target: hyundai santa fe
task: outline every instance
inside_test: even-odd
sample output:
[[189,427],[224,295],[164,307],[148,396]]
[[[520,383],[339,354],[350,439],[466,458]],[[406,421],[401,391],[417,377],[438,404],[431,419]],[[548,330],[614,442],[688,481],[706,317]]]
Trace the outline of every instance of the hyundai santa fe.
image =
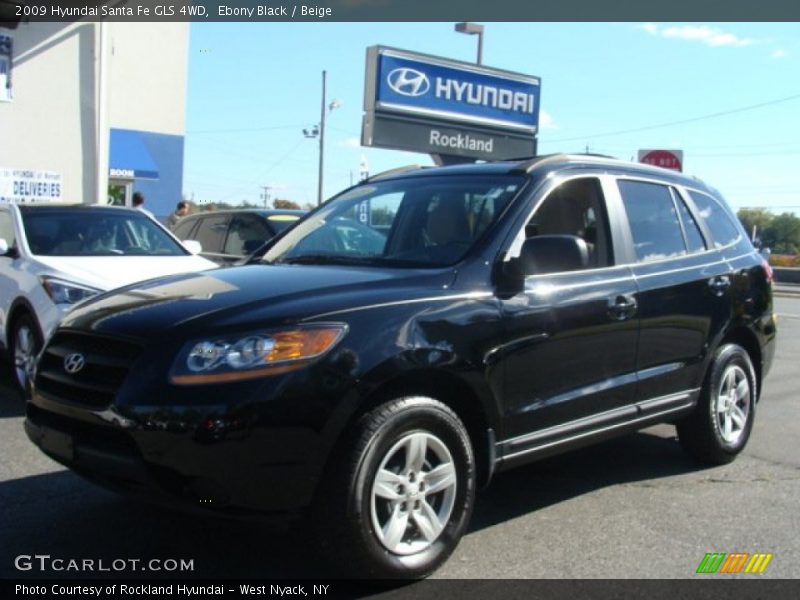
[[330,557],[358,576],[421,578],[448,558],[467,528],[478,488],[499,471],[657,423],[675,423],[681,445],[700,462],[723,465],[742,451],[752,431],[756,407],[776,347],[771,272],[720,195],[701,181],[662,169],[599,157],[558,155],[524,160],[388,172],[342,192],[273,240],[253,264],[150,281],[95,297],[68,314],[40,356],[26,421],[27,435],[47,454],[94,482],[154,499],[231,515],[293,514],[318,534]]

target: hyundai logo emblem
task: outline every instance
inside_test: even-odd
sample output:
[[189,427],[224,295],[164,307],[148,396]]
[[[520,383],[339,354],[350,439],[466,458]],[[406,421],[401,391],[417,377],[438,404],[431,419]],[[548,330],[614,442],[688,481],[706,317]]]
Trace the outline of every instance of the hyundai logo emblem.
[[85,358],[83,354],[77,353],[66,355],[63,362],[64,370],[70,374],[74,374],[82,370],[85,365]]
[[392,70],[387,77],[387,83],[392,90],[401,95],[412,97],[422,96],[427,93],[430,88],[430,82],[426,74],[410,68],[403,67]]

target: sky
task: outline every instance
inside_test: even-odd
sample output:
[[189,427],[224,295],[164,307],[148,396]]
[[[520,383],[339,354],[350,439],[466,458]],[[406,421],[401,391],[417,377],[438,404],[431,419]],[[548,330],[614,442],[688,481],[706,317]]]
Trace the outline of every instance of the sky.
[[[485,23],[483,64],[542,78],[539,153],[590,151],[632,161],[642,148],[681,149],[684,153],[684,172],[699,178],[721,191],[733,208],[765,207],[777,213],[800,211],[800,23]],[[360,147],[366,47],[378,44],[466,61],[476,60],[477,38],[454,32],[452,23],[192,23],[190,29],[184,193],[197,202],[262,203],[263,186],[270,186],[271,198],[286,198],[302,204],[317,202],[318,141],[302,134],[320,120],[322,70],[327,70],[327,101],[341,105],[328,113],[325,144],[324,197],[328,197],[356,182],[364,159],[371,174],[409,164],[432,165],[429,155]]]

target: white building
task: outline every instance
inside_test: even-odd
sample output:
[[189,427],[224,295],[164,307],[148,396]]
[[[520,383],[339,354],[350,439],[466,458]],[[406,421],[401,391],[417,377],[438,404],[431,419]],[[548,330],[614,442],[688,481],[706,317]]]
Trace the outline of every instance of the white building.
[[172,212],[182,192],[188,49],[188,23],[125,23],[113,22],[35,23],[22,21],[12,28],[0,26],[0,202],[60,201],[94,203],[114,198],[116,203],[129,203],[134,190],[144,193],[147,208],[161,217]]

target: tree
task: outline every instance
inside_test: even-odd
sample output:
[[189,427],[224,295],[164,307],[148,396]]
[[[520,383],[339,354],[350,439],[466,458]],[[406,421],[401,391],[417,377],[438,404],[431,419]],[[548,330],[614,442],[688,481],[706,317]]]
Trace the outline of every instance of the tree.
[[755,226],[757,239],[762,239],[764,231],[769,227],[775,217],[770,213],[768,209],[762,208],[742,208],[736,213],[749,237],[753,237],[753,231]]
[[764,245],[770,247],[774,253],[781,254],[798,254],[800,251],[800,219],[793,214],[787,212],[773,218],[771,222],[765,229],[762,238]]
[[276,209],[299,209],[301,208],[299,204],[293,201],[286,199],[276,199],[273,204]]

